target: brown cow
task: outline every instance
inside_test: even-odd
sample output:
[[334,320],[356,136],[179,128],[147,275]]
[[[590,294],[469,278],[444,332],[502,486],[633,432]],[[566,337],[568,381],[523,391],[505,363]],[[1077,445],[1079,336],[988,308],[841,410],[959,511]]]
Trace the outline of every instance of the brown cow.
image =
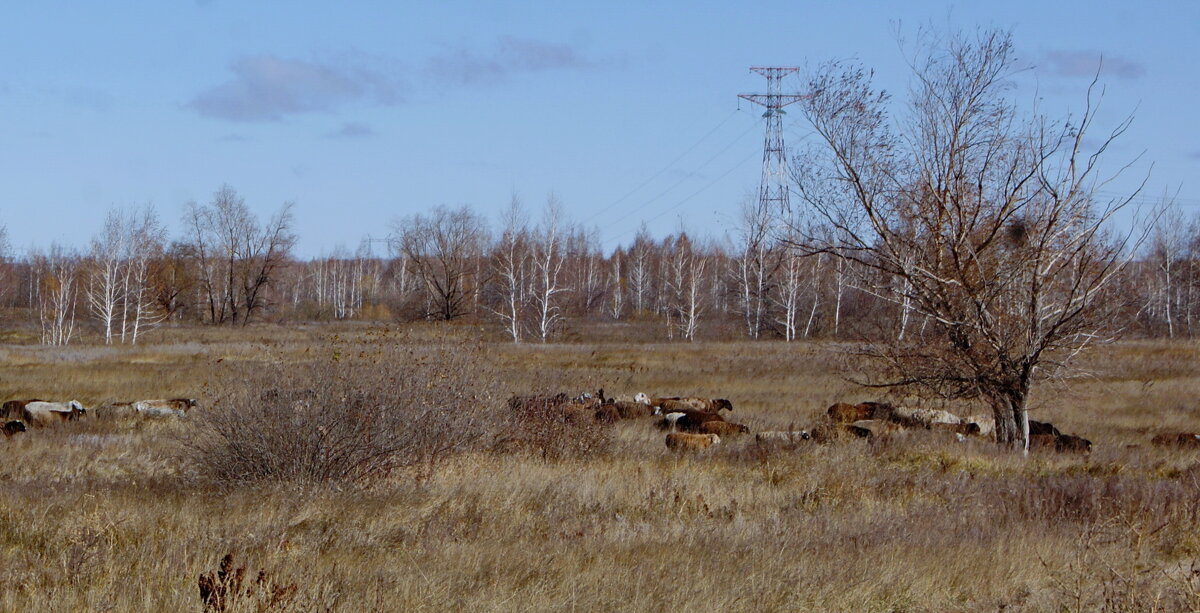
[[1062,434],[1056,427],[1049,423],[1029,420],[1029,433],[1031,437],[1035,435],[1051,435],[1056,437]]
[[693,409],[688,409],[674,412],[683,414],[675,421],[675,425],[679,430],[695,432],[698,431],[702,424],[711,421],[724,422],[724,420],[719,414]]
[[9,400],[0,405],[0,419],[18,419],[22,417],[22,412],[25,406],[32,402],[42,402],[42,399],[26,399],[24,400]]
[[653,408],[643,403],[626,401],[610,401],[601,406],[610,406],[615,408],[623,419],[632,419],[642,417],[647,417],[653,415]]
[[714,412],[725,410],[733,411],[733,404],[727,399],[713,399],[697,397],[650,397],[644,393],[638,393],[635,397],[635,401],[659,409],[661,414],[689,409],[693,409]]
[[17,433],[26,432],[27,429],[23,421],[17,420],[12,420],[5,423],[0,428],[6,438],[10,438]]
[[594,414],[596,422],[611,424],[622,419],[622,416],[619,410],[613,405],[602,405],[595,410]]
[[1029,449],[1034,450],[1051,450],[1061,453],[1086,453],[1090,452],[1092,444],[1089,440],[1073,435],[1041,433],[1031,435],[1029,441]]
[[700,451],[720,443],[720,437],[715,434],[699,434],[677,433],[670,433],[666,435],[665,443],[668,449],[679,452],[682,451]]
[[698,431],[705,434],[716,434],[722,436],[732,436],[745,433],[749,433],[749,428],[742,424],[720,421],[708,421],[700,424]]
[[834,424],[822,423],[812,428],[809,432],[812,440],[819,443],[823,443],[846,439],[863,438],[871,438],[873,434],[871,430],[851,424]]
[[894,407],[888,403],[870,402],[864,402],[856,405],[851,405],[847,403],[837,403],[829,407],[826,412],[829,418],[836,423],[850,423],[867,420],[887,420],[893,418]]

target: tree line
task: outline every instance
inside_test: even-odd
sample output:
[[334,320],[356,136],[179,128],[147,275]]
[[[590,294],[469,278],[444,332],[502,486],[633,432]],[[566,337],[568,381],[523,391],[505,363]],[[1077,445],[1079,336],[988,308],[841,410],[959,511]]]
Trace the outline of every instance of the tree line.
[[[106,343],[135,343],[150,329],[165,323],[243,325],[254,321],[289,322],[333,320],[469,320],[492,326],[511,341],[552,341],[572,328],[594,323],[637,322],[663,340],[728,339],[902,339],[929,326],[928,314],[907,299],[882,295],[880,284],[907,282],[832,251],[805,251],[798,227],[748,197],[726,235],[697,237],[680,230],[658,238],[644,225],[629,242],[605,251],[599,232],[569,220],[563,202],[553,194],[532,211],[515,196],[493,223],[469,206],[440,207],[394,220],[388,239],[310,259],[295,258],[292,206],[286,203],[270,218],[258,219],[232,187],[222,186],[205,204],[186,204],[179,234],[172,238],[154,208],[113,208],[86,248],[58,245],[6,257],[0,267],[0,292],[12,320],[34,323],[44,344],[65,344],[90,334]],[[1200,333],[1200,223],[1174,208],[1161,218],[1141,250],[1123,270],[1105,299],[1119,306],[1118,324],[1139,335],[1188,338]]]

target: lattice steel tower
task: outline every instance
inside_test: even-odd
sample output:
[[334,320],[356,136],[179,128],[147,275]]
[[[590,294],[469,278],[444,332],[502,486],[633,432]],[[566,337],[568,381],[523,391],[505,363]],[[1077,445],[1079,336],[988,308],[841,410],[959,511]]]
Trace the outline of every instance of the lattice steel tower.
[[747,93],[739,94],[739,98],[766,107],[763,116],[766,120],[762,174],[759,195],[760,205],[767,210],[776,205],[780,211],[787,210],[789,203],[787,168],[782,123],[782,117],[786,114],[782,108],[808,97],[800,94],[782,94],[781,87],[783,77],[798,72],[800,67],[751,67],[750,70],[767,78],[767,93]]

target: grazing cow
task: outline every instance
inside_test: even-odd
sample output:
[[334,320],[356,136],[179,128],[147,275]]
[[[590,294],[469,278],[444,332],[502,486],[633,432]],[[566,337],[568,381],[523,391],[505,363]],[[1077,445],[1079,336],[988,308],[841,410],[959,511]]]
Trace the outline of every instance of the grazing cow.
[[10,420],[5,423],[0,428],[6,438],[10,438],[14,435],[21,432],[26,432],[27,430],[25,423],[19,420]]
[[733,411],[733,404],[727,399],[712,399],[696,397],[657,397],[653,398],[644,393],[638,393],[635,397],[635,401],[661,410],[662,413],[692,409],[713,412],[717,412],[723,409]]
[[670,433],[666,435],[665,443],[668,449],[675,451],[698,451],[706,449],[713,445],[721,443],[720,438],[717,434],[699,434],[677,433]]
[[862,420],[854,422],[845,427],[857,429],[857,431],[851,430],[851,434],[858,434],[862,431],[866,431],[870,433],[866,438],[886,436],[894,434],[903,430],[902,426],[890,421],[879,419],[872,419],[870,420]]
[[1062,453],[1086,453],[1090,452],[1092,444],[1089,440],[1072,435],[1046,433],[1030,434],[1029,443],[1029,448],[1039,450],[1051,450]]
[[895,409],[891,404],[876,402],[865,402],[855,405],[844,403],[836,403],[828,408],[826,412],[829,418],[836,423],[851,423],[866,420],[879,420],[892,419]]
[[704,423],[712,421],[724,422],[724,419],[719,414],[693,409],[677,411],[684,414],[676,420],[675,425],[681,430],[694,432],[699,430],[700,426]]
[[967,424],[975,424],[980,430],[978,435],[986,437],[993,437],[995,430],[995,423],[994,416],[990,415],[971,415],[963,419]]
[[1176,433],[1161,433],[1154,436],[1151,441],[1154,445],[1166,447],[1174,447],[1186,449],[1191,448],[1200,448],[1200,434],[1180,432]]
[[611,424],[622,419],[620,411],[612,405],[600,405],[600,407],[595,410],[594,415],[596,422],[603,423]]
[[872,418],[870,412],[861,405],[853,405],[846,403],[835,403],[828,408],[826,412],[831,421],[835,423],[851,423]]
[[654,410],[649,406],[643,403],[626,401],[614,401],[610,400],[601,406],[610,406],[616,409],[622,419],[631,419],[651,416]]
[[1056,437],[1061,436],[1062,433],[1054,426],[1047,422],[1040,422],[1032,420],[1028,420],[1030,437],[1037,435],[1051,435]]
[[750,432],[746,425],[722,421],[708,421],[700,424],[698,431],[705,434],[714,434],[722,436],[732,436]]
[[177,398],[175,399],[166,399],[144,400],[133,402],[133,408],[137,413],[148,416],[181,416],[190,409],[195,407],[199,403],[194,399]]
[[775,442],[794,443],[811,439],[809,432],[804,430],[798,430],[794,431],[759,431],[755,436],[756,443],[762,444]]
[[686,415],[682,412],[671,412],[664,415],[662,419],[657,423],[660,430],[666,430],[668,429],[672,431],[676,430],[678,426],[678,420]]
[[27,403],[22,411],[22,418],[27,424],[40,427],[67,421],[74,421],[86,414],[86,409],[77,401],[72,400],[68,402],[47,402],[39,401]]
[[31,402],[43,402],[39,399],[28,399],[24,400],[9,400],[0,405],[0,419],[17,419],[21,418],[24,407]]
[[718,412],[721,410],[733,411],[733,405],[728,399],[720,398],[713,399],[698,397],[678,397],[664,400],[671,400],[696,409],[712,412]]
[[1058,437],[1056,441],[1056,451],[1063,453],[1090,453],[1092,445],[1091,441],[1074,435],[1065,434]]
[[821,443],[832,442],[837,440],[859,438],[870,438],[874,435],[869,429],[851,424],[834,424],[822,423],[814,427],[809,431],[812,439],[816,442]]

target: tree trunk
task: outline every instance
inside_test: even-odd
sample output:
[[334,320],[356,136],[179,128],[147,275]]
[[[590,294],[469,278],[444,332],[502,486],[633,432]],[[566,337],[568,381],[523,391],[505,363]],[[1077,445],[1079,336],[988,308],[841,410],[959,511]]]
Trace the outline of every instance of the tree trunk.
[[1028,450],[1028,433],[1029,429],[1027,411],[1027,390],[1018,388],[1009,388],[992,393],[988,399],[993,411],[993,415],[995,422],[995,435],[997,443],[1010,445],[1013,449]]

